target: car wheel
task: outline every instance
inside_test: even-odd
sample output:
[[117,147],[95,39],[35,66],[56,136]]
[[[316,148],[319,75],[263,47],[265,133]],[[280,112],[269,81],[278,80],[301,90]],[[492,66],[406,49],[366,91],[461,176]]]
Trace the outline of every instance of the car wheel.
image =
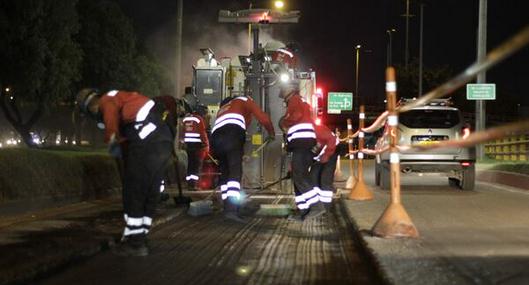
[[451,177],[449,178],[448,179],[448,183],[450,187],[459,187],[460,182],[459,181],[457,178],[453,178]]
[[389,168],[386,167],[386,164],[380,164],[379,168],[380,178],[380,187],[384,190],[389,190],[390,188],[391,183],[390,176],[390,172]]
[[459,185],[461,189],[466,191],[470,191],[474,190],[475,186],[475,165],[473,165],[468,167],[464,168],[462,175],[462,178]]

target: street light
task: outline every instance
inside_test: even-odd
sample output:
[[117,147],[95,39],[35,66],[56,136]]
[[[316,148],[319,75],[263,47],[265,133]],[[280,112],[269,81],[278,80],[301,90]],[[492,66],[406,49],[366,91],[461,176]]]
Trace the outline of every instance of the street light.
[[358,107],[359,101],[358,103],[359,97],[358,91],[359,77],[359,54],[361,47],[359,44],[355,46],[356,54],[356,62],[355,67],[356,65],[355,72],[355,92],[354,97],[356,97],[356,104]]
[[285,3],[282,1],[275,1],[274,4],[275,8],[280,9],[284,8]]
[[387,49],[387,66],[391,66],[392,64],[392,35],[395,31],[396,33],[396,29],[392,28],[387,30],[386,31],[387,35],[388,33],[389,39]]

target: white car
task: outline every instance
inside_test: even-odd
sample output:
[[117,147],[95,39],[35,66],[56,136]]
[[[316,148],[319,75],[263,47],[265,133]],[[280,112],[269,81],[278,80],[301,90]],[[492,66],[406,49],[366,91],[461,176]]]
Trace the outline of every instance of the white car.
[[[398,129],[399,133],[398,140],[398,145],[434,144],[444,140],[459,139],[469,134],[470,130],[464,121],[460,111],[456,108],[451,106],[449,99],[434,100],[428,105],[414,108],[407,112],[399,114],[399,122]],[[473,190],[475,185],[475,148],[440,148],[427,151],[419,151],[412,149],[400,152],[400,166],[402,172],[411,174],[436,173],[447,176],[449,185],[466,190]],[[376,156],[375,182],[384,189],[389,189],[390,181],[389,151]],[[383,134],[377,141],[375,149],[382,149],[389,145],[389,138],[388,134],[389,126],[386,124]],[[411,100],[401,100],[400,104],[405,104]]]

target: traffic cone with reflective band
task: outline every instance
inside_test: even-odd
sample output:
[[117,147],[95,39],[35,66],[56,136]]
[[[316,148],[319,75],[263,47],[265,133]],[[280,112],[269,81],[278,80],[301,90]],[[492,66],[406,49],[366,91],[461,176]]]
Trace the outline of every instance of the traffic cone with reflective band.
[[364,123],[365,115],[364,111],[365,109],[363,105],[360,106],[359,123],[359,143],[358,145],[359,151],[357,155],[358,159],[358,178],[357,182],[350,192],[348,198],[348,199],[353,200],[370,200],[374,197],[372,192],[364,182],[363,171],[363,162],[364,154],[361,152],[364,147],[364,133],[362,130],[364,127]]
[[385,238],[400,238],[404,237],[417,238],[419,234],[409,215],[408,215],[401,202],[400,187],[400,160],[397,146],[396,146],[398,134],[398,116],[395,110],[396,102],[396,94],[395,71],[393,67],[387,67],[386,72],[387,109],[389,113],[388,120],[388,124],[390,128],[390,168],[391,190],[391,202],[372,228],[373,235]]
[[334,181],[339,182],[347,181],[346,180],[346,178],[345,178],[343,173],[341,169],[341,156],[338,155],[337,158],[336,168],[335,170],[334,177]]
[[[341,169],[341,157],[339,154],[337,157],[336,168],[334,174],[334,181],[339,182],[347,181]],[[336,128],[335,133],[335,134],[338,140],[339,139],[341,134],[338,128]]]
[[349,139],[348,140],[348,144],[349,156],[348,154],[349,161],[349,165],[350,175],[348,179],[347,180],[345,188],[348,189],[353,189],[353,188],[357,181],[354,171],[354,151],[353,140],[352,135],[353,137],[352,126],[352,121],[351,119],[347,119],[347,134]]

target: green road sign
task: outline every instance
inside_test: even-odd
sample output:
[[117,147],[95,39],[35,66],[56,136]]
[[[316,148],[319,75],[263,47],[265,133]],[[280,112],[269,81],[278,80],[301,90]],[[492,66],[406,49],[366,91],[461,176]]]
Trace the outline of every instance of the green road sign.
[[467,100],[495,100],[496,98],[496,85],[494,84],[467,84],[466,87],[466,96]]
[[330,114],[339,114],[343,111],[352,111],[353,103],[353,94],[349,92],[329,92],[328,95],[328,100],[327,113]]

